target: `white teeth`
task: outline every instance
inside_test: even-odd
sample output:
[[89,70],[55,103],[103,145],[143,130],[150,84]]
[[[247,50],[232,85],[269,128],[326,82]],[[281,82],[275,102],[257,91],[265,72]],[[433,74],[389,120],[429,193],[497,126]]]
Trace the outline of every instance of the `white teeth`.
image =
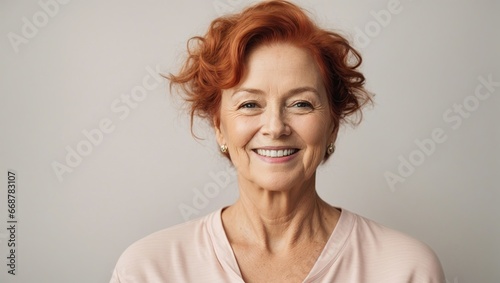
[[257,153],[260,155],[268,157],[281,157],[290,155],[296,152],[296,150],[294,149],[275,150],[272,150],[256,149]]

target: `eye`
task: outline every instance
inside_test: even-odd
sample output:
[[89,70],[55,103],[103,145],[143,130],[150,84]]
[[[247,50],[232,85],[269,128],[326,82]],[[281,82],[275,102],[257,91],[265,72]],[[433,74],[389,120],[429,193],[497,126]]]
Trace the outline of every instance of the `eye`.
[[313,108],[311,103],[310,103],[306,101],[299,101],[295,103],[291,106],[293,107],[302,108]]
[[252,109],[257,107],[257,104],[254,102],[246,102],[242,104],[237,108],[242,109]]

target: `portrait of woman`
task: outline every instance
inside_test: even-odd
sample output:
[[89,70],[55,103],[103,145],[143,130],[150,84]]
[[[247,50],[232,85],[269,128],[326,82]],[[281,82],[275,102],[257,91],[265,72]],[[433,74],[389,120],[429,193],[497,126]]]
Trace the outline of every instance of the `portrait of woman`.
[[165,75],[173,88],[179,91],[190,107],[191,118],[200,117],[207,120],[212,127],[222,156],[230,161],[237,174],[238,199],[232,204],[207,215],[154,233],[132,244],[120,257],[113,272],[111,283],[146,282],[375,282],[394,283],[409,282],[444,283],[445,279],[439,259],[430,247],[417,239],[387,227],[349,210],[324,201],[317,192],[316,174],[319,167],[334,154],[340,125],[360,123],[362,108],[375,99],[365,88],[365,78],[359,69],[361,56],[346,38],[339,33],[318,27],[302,8],[288,1],[261,1],[248,7],[239,13],[222,16],[212,21],[205,35],[193,37],[189,42],[187,58],[180,72]]

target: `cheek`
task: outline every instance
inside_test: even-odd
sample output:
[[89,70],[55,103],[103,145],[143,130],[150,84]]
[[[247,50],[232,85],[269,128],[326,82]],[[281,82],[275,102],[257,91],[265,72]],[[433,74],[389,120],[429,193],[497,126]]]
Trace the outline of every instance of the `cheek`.
[[309,119],[301,119],[295,123],[295,130],[299,136],[300,136],[304,143],[308,145],[322,147],[326,145],[330,130],[326,124],[324,120],[317,117],[312,117]]
[[225,122],[223,127],[224,131],[223,133],[229,146],[240,148],[245,146],[253,137],[258,130],[258,120],[254,117],[248,117],[239,116],[235,117],[229,117]]

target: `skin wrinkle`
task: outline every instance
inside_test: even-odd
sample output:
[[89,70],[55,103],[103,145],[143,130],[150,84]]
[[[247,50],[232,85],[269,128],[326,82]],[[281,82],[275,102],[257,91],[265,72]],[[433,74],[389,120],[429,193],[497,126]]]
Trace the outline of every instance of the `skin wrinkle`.
[[[297,210],[292,210],[289,214],[276,218],[269,218],[264,215],[259,215],[259,219],[262,223],[249,223],[252,229],[246,229],[245,232],[250,232],[250,230],[262,230],[261,227],[255,227],[259,224],[262,226],[275,226],[276,230],[271,232],[271,235],[281,235],[291,230],[292,234],[288,242],[284,243],[283,244],[293,249],[298,243],[301,236],[306,237],[308,241],[317,240],[315,238],[320,231],[329,235],[326,231],[325,227],[321,227],[320,229],[313,229],[307,226],[302,229],[298,229],[294,231],[292,229],[295,220],[296,222]],[[322,209],[317,201],[311,204],[312,208],[308,208],[309,212],[306,216],[308,218],[314,219],[320,226],[323,219],[322,213]],[[250,246],[259,246],[270,251],[272,253],[274,253],[271,246],[257,239],[263,238],[270,239],[264,232],[258,238],[254,238],[249,236],[245,238],[249,245]],[[253,207],[243,211],[244,213],[251,210],[256,205],[252,202],[248,203],[243,200],[243,205],[248,205]],[[245,235],[250,235],[249,233],[245,233]],[[294,205],[298,208],[297,204]]]

